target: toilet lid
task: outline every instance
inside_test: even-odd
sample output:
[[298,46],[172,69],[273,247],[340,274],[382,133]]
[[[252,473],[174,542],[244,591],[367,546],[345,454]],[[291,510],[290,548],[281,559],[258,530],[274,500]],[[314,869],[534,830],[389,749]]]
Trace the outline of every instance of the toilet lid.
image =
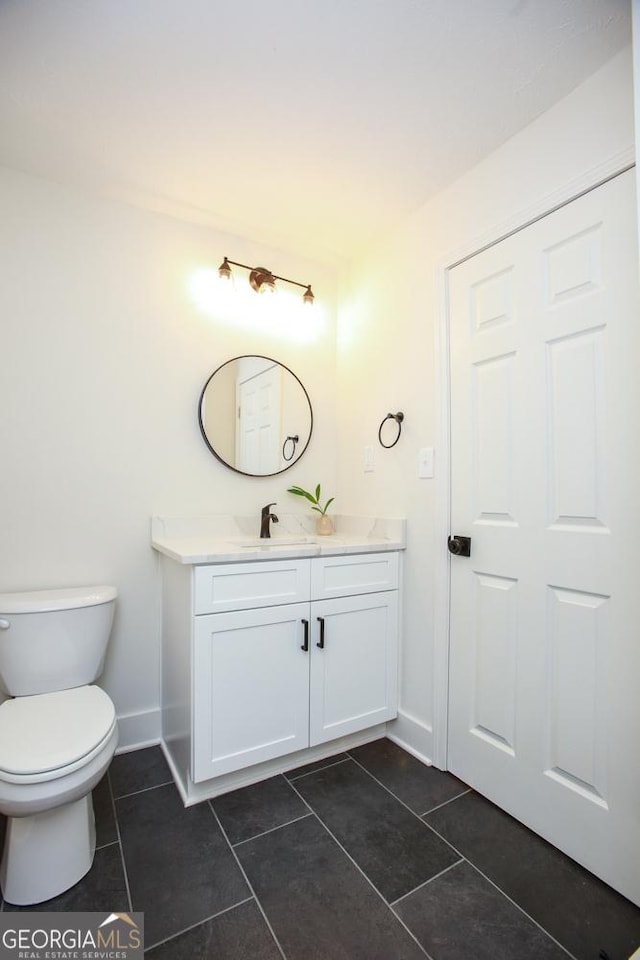
[[0,614],[17,614],[40,613],[73,609],[90,606],[96,606],[110,602],[117,597],[116,587],[105,585],[93,586],[51,589],[47,590],[0,594]]
[[69,765],[90,753],[109,733],[115,723],[115,708],[109,697],[98,686],[90,685],[68,690],[11,699],[0,705],[0,771],[22,776],[43,773]]

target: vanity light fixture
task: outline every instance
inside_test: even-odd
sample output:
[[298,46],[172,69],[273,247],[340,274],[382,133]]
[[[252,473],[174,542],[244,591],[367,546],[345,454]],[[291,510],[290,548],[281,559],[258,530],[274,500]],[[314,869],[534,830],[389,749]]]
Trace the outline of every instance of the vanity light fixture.
[[269,270],[263,267],[252,267],[229,259],[225,256],[218,270],[219,276],[223,279],[230,280],[232,276],[231,265],[239,267],[249,271],[249,281],[252,288],[257,292],[274,292],[276,288],[275,281],[284,282],[304,288],[303,302],[308,305],[313,304],[315,298],[310,285],[291,280],[274,274]]

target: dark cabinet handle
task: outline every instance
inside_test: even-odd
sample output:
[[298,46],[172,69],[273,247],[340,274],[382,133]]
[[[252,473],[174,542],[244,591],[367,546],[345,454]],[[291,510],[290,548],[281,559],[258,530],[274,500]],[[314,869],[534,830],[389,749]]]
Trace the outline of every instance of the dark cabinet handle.
[[302,622],[304,630],[304,639],[301,648],[303,651],[308,652],[309,648],[309,622],[302,618]]
[[324,633],[325,626],[325,622],[323,617],[318,617],[317,619],[320,625],[320,638],[317,644],[317,648],[324,649],[325,644]]

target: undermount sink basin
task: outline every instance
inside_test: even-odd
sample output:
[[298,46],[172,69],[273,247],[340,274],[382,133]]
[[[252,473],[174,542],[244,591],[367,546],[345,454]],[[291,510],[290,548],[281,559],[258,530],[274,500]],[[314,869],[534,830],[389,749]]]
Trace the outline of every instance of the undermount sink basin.
[[317,538],[310,536],[293,536],[291,537],[281,537],[261,538],[257,537],[235,538],[229,541],[229,542],[242,548],[248,548],[265,547],[269,548],[313,544],[317,543]]

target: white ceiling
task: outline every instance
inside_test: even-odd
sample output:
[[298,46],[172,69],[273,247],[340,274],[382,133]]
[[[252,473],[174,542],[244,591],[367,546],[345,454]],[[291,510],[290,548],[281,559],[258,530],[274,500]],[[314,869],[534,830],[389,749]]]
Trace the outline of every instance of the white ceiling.
[[91,189],[303,254],[328,260],[352,256],[579,84],[631,40],[629,0],[235,0],[0,0],[0,163]]

